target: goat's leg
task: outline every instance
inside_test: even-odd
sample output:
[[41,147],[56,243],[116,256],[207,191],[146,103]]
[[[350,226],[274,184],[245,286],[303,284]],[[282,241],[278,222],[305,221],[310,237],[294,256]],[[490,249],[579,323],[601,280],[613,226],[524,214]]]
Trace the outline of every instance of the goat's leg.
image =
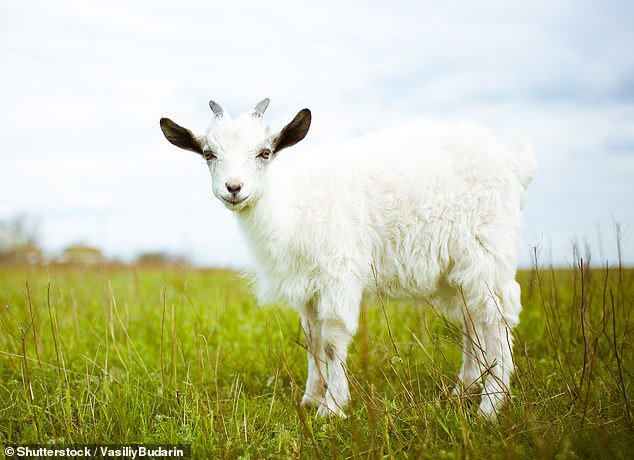
[[306,344],[308,359],[308,373],[305,392],[300,403],[301,407],[312,406],[318,407],[324,402],[326,394],[326,365],[325,354],[322,339],[322,322],[315,318],[303,316],[302,321],[302,326],[306,339]]
[[478,392],[481,386],[482,378],[486,370],[484,355],[484,343],[475,332],[474,327],[473,319],[467,310],[463,318],[463,359],[458,381],[453,391],[453,396],[458,396],[474,394]]
[[317,415],[322,417],[333,414],[345,417],[343,409],[349,402],[350,398],[346,369],[347,348],[352,339],[352,334],[343,322],[339,320],[324,320],[322,323],[322,336],[324,352],[328,366],[328,382],[325,400],[318,410]]
[[510,329],[502,317],[488,322],[480,327],[479,336],[483,342],[484,346],[487,371],[484,380],[484,386],[479,410],[482,415],[489,417],[496,417],[499,410],[509,397],[510,379],[514,366],[512,358],[512,338]]

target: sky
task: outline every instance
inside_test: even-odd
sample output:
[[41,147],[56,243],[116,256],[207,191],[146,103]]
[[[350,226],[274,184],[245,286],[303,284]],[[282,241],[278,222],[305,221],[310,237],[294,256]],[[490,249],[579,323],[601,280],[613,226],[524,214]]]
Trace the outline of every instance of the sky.
[[486,127],[509,149],[518,149],[523,138],[532,143],[538,162],[538,174],[528,190],[524,227],[518,252],[522,266],[529,266],[536,251],[540,263],[562,265],[574,263],[573,243],[596,264],[617,263],[616,224],[621,228],[621,254],[625,263],[634,264],[634,27],[634,3],[626,1],[470,1],[456,2],[392,1],[310,2],[204,1],[54,1],[0,2],[0,222],[24,216],[37,223],[43,246],[52,254],[73,243],[95,244],[110,256],[131,260],[140,252],[162,250],[186,255],[199,264],[238,268],[251,264],[233,216],[211,195],[211,178],[204,162],[195,154],[176,149],[163,138],[158,121],[163,115],[201,134],[210,122],[209,98],[218,101],[231,115],[249,110],[264,97],[272,99],[266,116],[272,128],[281,128],[302,107],[310,107],[314,119],[304,144],[317,148],[403,121],[418,119],[476,122]]

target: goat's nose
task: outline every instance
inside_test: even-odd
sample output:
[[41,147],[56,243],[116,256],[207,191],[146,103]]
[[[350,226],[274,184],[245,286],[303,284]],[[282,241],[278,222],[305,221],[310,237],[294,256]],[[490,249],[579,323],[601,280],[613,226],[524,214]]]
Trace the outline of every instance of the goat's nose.
[[233,194],[238,194],[243,186],[243,182],[240,181],[235,179],[230,179],[225,184],[228,191]]

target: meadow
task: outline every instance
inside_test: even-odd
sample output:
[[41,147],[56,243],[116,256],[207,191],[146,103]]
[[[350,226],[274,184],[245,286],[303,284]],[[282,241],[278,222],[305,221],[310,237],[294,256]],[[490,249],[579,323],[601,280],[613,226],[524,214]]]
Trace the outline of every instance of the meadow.
[[513,398],[496,421],[482,420],[476,413],[477,401],[451,397],[461,361],[460,327],[428,305],[366,299],[348,363],[352,400],[347,419],[316,419],[315,410],[298,407],[306,376],[306,357],[299,317],[292,309],[281,306],[258,307],[246,282],[232,272],[183,268],[46,266],[0,267],[0,443],[120,443],[143,442],[191,444],[194,458],[631,458],[634,453],[634,423],[632,403],[634,270],[617,266],[589,267],[580,260],[570,269],[541,268],[518,272],[524,306],[519,327],[514,330],[516,371],[512,381]]

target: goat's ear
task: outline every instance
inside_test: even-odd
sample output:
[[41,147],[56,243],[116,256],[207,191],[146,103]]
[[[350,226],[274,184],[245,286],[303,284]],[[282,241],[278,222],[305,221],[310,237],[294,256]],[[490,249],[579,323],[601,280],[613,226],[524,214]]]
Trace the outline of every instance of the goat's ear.
[[174,145],[183,149],[192,151],[202,155],[203,151],[203,147],[201,143],[191,131],[179,125],[167,118],[161,118],[160,125],[162,131],[168,141]]
[[306,135],[309,129],[311,122],[311,113],[309,109],[304,108],[295,116],[293,120],[282,129],[275,137],[272,142],[272,145],[274,152],[278,152],[283,149],[294,145],[303,139]]

